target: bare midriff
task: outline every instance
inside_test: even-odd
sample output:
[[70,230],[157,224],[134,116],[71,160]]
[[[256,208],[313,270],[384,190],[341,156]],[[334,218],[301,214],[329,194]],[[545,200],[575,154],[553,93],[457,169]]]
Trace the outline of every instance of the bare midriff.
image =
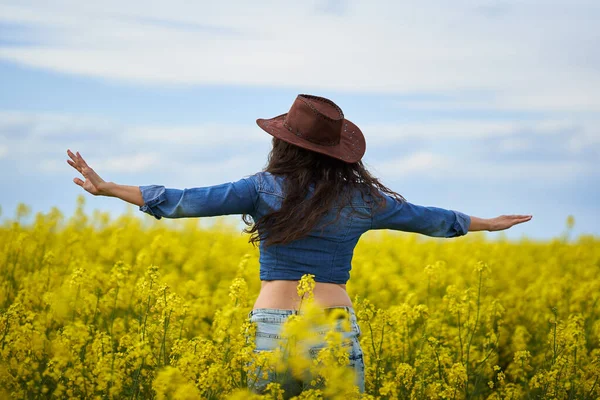
[[[258,297],[254,305],[254,309],[261,308],[298,309],[301,299],[297,292],[297,288],[299,281],[289,280],[273,280],[271,281],[261,281],[261,289]],[[313,291],[315,303],[322,308],[338,306],[347,306],[352,307],[352,302],[346,291],[346,285],[321,282],[315,282],[315,286]]]

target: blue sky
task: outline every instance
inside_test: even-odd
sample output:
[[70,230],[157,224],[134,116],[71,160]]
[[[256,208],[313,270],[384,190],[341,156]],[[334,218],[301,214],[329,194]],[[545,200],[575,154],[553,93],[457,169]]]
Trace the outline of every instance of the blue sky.
[[[25,202],[36,212],[48,212],[54,205],[70,216],[78,193],[85,193],[71,181],[77,174],[66,162],[66,149],[78,150],[104,179],[128,185],[160,184],[177,188],[206,186],[235,180],[263,169],[272,138],[255,125],[256,118],[267,118],[286,112],[298,93],[309,93],[332,98],[366,135],[367,148],[363,161],[384,183],[414,203],[453,209],[484,218],[505,214],[533,214],[533,220],[504,232],[509,237],[551,238],[564,232],[567,215],[576,216],[575,234],[600,234],[600,25],[600,7],[596,1],[473,1],[403,3],[391,1],[233,1],[213,2],[161,1],[100,2],[0,0],[0,217],[13,217],[18,202]],[[86,210],[101,209],[117,214],[133,208],[140,218],[153,218],[117,199],[96,197],[87,194]]]

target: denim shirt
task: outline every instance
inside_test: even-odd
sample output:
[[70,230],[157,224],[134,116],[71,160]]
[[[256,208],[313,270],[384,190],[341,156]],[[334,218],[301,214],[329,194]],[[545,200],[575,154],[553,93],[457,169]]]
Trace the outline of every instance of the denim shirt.
[[[314,274],[314,281],[344,284],[349,280],[353,251],[361,235],[369,230],[388,229],[417,233],[434,237],[453,237],[465,235],[468,231],[471,221],[469,216],[461,212],[435,207],[427,207],[399,201],[383,192],[385,203],[377,208],[371,196],[357,191],[351,199],[354,210],[347,205],[342,208],[338,222],[322,227],[335,218],[340,206],[336,204],[307,236],[287,244],[277,244],[265,247],[262,240],[259,245],[260,280],[299,280],[303,274]],[[205,217],[236,214],[249,214],[255,222],[264,215],[280,208],[284,196],[282,184],[284,177],[262,171],[234,182],[225,183],[212,186],[181,189],[166,188],[161,185],[139,186],[145,203],[138,209],[158,219],[164,218]]]

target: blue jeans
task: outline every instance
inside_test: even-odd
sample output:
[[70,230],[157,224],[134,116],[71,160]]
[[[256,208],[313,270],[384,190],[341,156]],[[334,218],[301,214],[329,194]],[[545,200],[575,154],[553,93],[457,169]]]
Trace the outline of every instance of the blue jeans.
[[[269,308],[257,308],[248,313],[249,320],[256,325],[255,353],[273,350],[280,346],[281,328],[289,315],[296,314],[298,310]],[[353,308],[346,306],[337,306],[323,309],[326,313],[333,309],[341,308],[347,312],[345,317],[349,319],[351,331],[344,330],[341,324],[343,319],[338,319],[335,331],[342,332],[342,339],[351,343],[348,348],[349,360],[348,367],[355,371],[355,383],[359,388],[360,392],[364,394],[364,365],[362,349],[358,340],[361,334]],[[266,380],[259,376],[259,378],[248,376],[247,386],[252,392],[261,394],[268,383],[276,381],[281,383],[286,395],[297,395],[305,389],[323,387],[318,385],[312,387],[309,380],[298,380],[290,373],[285,374],[283,378],[277,376],[275,371],[268,369],[268,376]],[[323,339],[320,343],[315,344],[308,348],[308,354],[315,360],[319,351],[326,345],[324,331],[319,333]],[[259,372],[255,367],[254,371]]]

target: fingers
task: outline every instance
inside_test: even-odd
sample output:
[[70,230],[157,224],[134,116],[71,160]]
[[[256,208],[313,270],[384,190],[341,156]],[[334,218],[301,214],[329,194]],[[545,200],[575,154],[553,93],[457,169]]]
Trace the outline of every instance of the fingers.
[[81,155],[77,151],[75,154],[68,149],[67,148],[67,153],[72,160],[67,160],[67,163],[77,170],[87,179],[84,183],[84,181],[79,178],[74,178],[73,182],[79,186],[84,187],[85,182],[89,180],[94,186],[103,181],[87,164]]
[[68,153],[69,157],[71,157],[73,161],[77,162],[77,158],[76,157],[70,150],[71,149],[67,149],[67,155]]
[[76,165],[73,161],[69,160],[67,160],[67,163],[77,170],[78,172],[82,172],[81,171],[80,167]]
[[72,160],[67,160],[68,163],[80,172],[81,172],[81,167],[79,163],[79,160],[76,155],[72,153],[69,149],[67,149],[67,153]]
[[72,160],[67,160],[67,162],[81,173],[87,178],[88,173],[92,170],[77,150],[75,154],[68,149],[67,148],[67,153]]
[[504,230],[509,228],[517,224],[523,223],[528,221],[532,219],[532,215],[502,215],[498,217],[493,219],[492,219],[494,226],[490,231]]
[[77,153],[77,154],[72,153],[69,149],[67,149],[67,153],[72,160],[67,160],[67,163],[77,170],[85,176],[86,169],[85,171],[85,169],[87,166],[80,156],[78,152]]
[[514,225],[526,222],[532,219],[532,215],[515,215],[511,216],[508,217],[511,217],[511,226],[515,226]]
[[90,168],[87,164],[83,158],[79,153],[80,152],[76,152],[78,158],[80,162],[84,167],[89,168]]

